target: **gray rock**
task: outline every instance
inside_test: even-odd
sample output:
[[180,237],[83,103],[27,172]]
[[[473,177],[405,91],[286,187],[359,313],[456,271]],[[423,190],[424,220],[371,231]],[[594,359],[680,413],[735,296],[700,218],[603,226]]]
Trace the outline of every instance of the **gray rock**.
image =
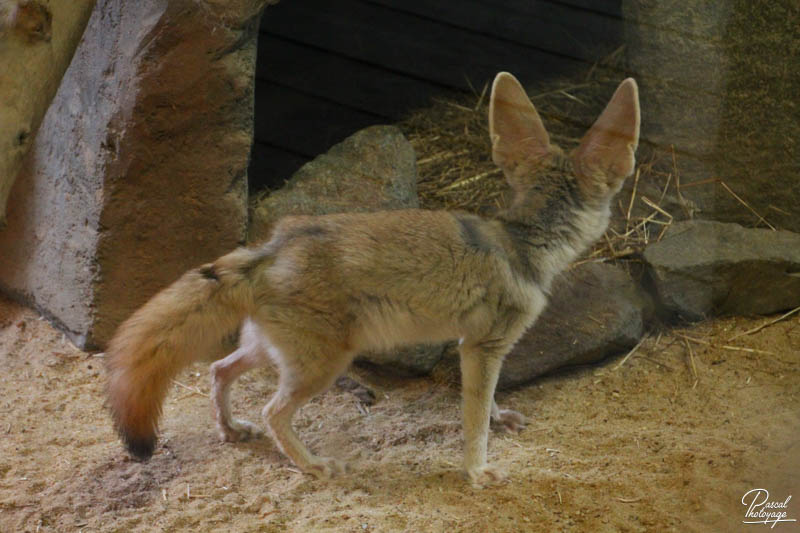
[[497,388],[506,389],[524,384],[541,375],[561,367],[594,363],[616,353],[629,349],[637,343],[643,334],[644,324],[653,309],[649,298],[625,272],[614,266],[592,263],[579,266],[563,274],[554,281],[548,305],[536,323],[525,334],[505,359]]
[[414,150],[398,128],[391,126],[372,126],[357,132],[299,169],[282,188],[257,201],[251,208],[249,235],[249,242],[257,242],[266,238],[275,222],[284,215],[315,215],[345,212],[372,211],[418,207],[416,162]]
[[9,200],[8,227],[0,233],[0,288],[37,307],[61,326],[78,346],[103,346],[123,319],[186,270],[221,255],[245,241],[247,217],[247,167],[253,128],[252,111],[258,18],[265,0],[206,1],[179,0],[98,0],[82,40],[34,140]]
[[[295,173],[285,186],[255,203],[251,209],[249,240],[254,243],[267,238],[273,224],[284,215],[318,215],[343,212],[363,212],[418,207],[416,161],[414,151],[399,129],[393,126],[371,126],[354,134],[305,165]],[[428,374],[443,355],[443,345],[416,345],[383,352],[370,352],[358,355],[357,362],[395,375],[414,376]]]
[[748,229],[736,224],[697,220],[678,223],[671,226],[661,241],[647,246],[644,257],[660,303],[668,312],[690,320],[700,320],[710,315],[737,314],[741,315],[768,314],[800,306],[800,234],[786,231],[775,231],[763,229]]
[[413,346],[399,348],[384,352],[372,351],[361,354],[356,358],[356,363],[369,367],[375,367],[379,370],[395,376],[402,376],[411,377],[429,374],[444,355],[445,345],[441,344],[437,345],[419,344]]

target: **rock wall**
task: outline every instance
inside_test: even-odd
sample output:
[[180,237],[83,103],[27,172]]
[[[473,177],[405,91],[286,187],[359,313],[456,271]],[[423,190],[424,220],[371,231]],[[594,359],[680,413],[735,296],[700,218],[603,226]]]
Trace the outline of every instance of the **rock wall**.
[[0,5],[0,111],[0,229],[5,225],[5,214],[8,195],[30,145],[77,47],[95,4],[95,0],[76,0],[69,2],[54,2],[50,5],[36,0],[1,0]]
[[800,232],[800,107],[797,97],[800,92],[800,78],[797,74],[800,54],[800,4],[794,0],[777,0],[769,2],[696,0],[623,0],[623,13],[626,23],[626,50],[629,68],[639,83],[642,112],[642,138],[668,151],[674,147],[683,196],[687,201],[687,210],[673,210],[673,215],[683,217],[690,213],[702,218],[766,227],[764,219],[776,228]]
[[98,0],[83,39],[44,120],[9,199],[8,227],[0,232],[0,288],[35,306],[65,330],[80,347],[103,346],[118,323],[156,292],[188,268],[222,254],[245,240],[247,219],[246,170],[252,135],[253,80],[257,25],[264,0],[214,1],[186,0]]

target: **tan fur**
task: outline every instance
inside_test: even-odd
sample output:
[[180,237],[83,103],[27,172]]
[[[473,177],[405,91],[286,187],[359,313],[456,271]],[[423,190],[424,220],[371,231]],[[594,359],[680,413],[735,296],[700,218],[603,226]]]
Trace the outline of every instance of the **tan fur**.
[[[277,392],[263,410],[268,429],[281,450],[301,469],[325,478],[345,469],[338,461],[314,456],[300,441],[290,425],[293,414],[305,402],[331,385],[360,351],[413,343],[459,339],[463,387],[464,469],[475,485],[500,481],[504,476],[486,465],[489,417],[513,429],[523,426],[526,419],[518,413],[498,409],[492,398],[503,357],[544,308],[551,279],[606,229],[610,201],[624,177],[617,169],[630,173],[627,160],[638,141],[638,100],[634,81],[625,80],[612,100],[617,118],[602,117],[587,135],[588,142],[569,158],[551,144],[538,115],[517,81],[510,74],[500,73],[492,91],[490,122],[495,161],[503,168],[517,195],[512,207],[493,221],[462,213],[417,210],[284,218],[278,223],[269,242],[254,250],[239,250],[188,273],[149,302],[120,327],[108,351],[110,403],[116,426],[132,452],[144,458],[152,453],[160,407],[171,379],[182,366],[213,351],[219,341],[242,324],[240,348],[212,365],[212,401],[220,437],[233,442],[261,434],[256,425],[231,418],[228,396],[230,384],[246,370],[274,362],[280,373]],[[621,143],[615,148],[601,142],[607,128],[620,126]],[[581,176],[571,175],[571,168],[592,169]]]
[[[173,376],[185,365],[215,350],[225,332],[235,331],[252,307],[252,302],[249,298],[250,288],[236,269],[257,257],[257,253],[247,250],[237,250],[210,264],[188,272],[169,287],[159,293],[121,325],[106,350],[109,402],[116,426],[132,451],[150,447],[155,444],[155,433],[162,403]],[[220,281],[209,280],[200,273],[210,268],[214,269]]]

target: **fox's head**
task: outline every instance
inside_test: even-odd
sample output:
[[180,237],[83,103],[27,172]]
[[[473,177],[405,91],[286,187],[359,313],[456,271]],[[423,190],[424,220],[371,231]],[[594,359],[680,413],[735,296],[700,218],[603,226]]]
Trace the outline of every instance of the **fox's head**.
[[493,160],[502,169],[518,200],[526,196],[527,191],[535,185],[541,174],[550,170],[554,173],[573,174],[584,201],[591,202],[606,202],[620,190],[625,179],[632,174],[635,166],[634,153],[638,145],[640,118],[637,83],[630,77],[621,83],[597,120],[584,136],[576,149],[565,155],[558,146],[553,145],[538,113],[517,79],[507,72],[500,72],[493,82],[489,114],[489,124]]

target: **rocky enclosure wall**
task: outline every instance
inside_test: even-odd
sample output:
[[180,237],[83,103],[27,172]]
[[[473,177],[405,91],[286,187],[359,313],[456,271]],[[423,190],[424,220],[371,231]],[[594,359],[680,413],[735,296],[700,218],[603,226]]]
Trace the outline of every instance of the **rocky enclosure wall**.
[[5,214],[8,195],[30,145],[79,43],[94,5],[95,0],[77,0],[69,2],[55,2],[51,5],[37,0],[0,0],[0,109],[0,229],[5,225]]
[[207,261],[245,241],[247,216],[246,170],[252,135],[253,80],[257,26],[265,0],[214,1],[190,0],[98,0],[84,37],[40,128],[9,199],[8,226],[0,232],[0,288],[28,302],[59,324],[79,347],[103,346],[123,318],[189,267]]
[[639,83],[642,112],[642,138],[668,151],[674,148],[677,155],[677,171],[686,205],[673,210],[675,216],[685,217],[687,213],[702,218],[759,226],[800,231],[800,148],[800,77],[797,73],[800,66],[800,3],[794,0],[777,0],[768,2],[699,0],[622,0],[628,67]]

